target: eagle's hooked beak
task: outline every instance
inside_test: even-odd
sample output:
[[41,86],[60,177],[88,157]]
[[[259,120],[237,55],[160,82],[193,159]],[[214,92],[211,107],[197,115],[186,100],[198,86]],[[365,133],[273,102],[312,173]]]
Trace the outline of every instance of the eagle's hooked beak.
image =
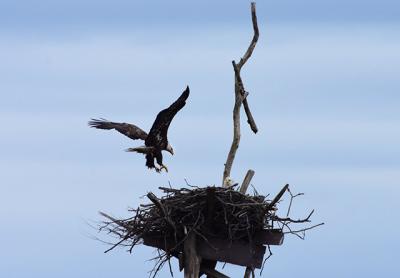
[[172,146],[168,144],[166,150],[172,155],[174,155],[174,152]]

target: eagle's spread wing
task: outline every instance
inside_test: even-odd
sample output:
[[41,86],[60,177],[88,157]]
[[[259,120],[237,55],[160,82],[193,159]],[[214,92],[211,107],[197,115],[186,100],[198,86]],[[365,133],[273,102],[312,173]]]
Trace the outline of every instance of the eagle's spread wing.
[[103,129],[107,130],[114,129],[130,138],[134,140],[139,139],[146,140],[147,136],[147,133],[138,127],[132,124],[111,122],[104,119],[93,119],[87,123],[91,127],[99,129]]
[[154,122],[147,138],[145,142],[146,146],[158,146],[162,148],[165,147],[163,144],[167,144],[168,140],[167,139],[167,134],[169,126],[173,118],[177,113],[181,109],[185,106],[190,91],[188,85],[185,90],[177,100],[167,108],[159,112]]

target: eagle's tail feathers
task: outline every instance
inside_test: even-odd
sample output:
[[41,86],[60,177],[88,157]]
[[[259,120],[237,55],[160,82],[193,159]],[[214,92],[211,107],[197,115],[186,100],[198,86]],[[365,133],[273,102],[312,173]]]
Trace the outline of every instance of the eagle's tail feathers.
[[142,147],[130,148],[126,149],[126,152],[135,152],[145,154],[151,153],[152,152],[154,148],[152,147],[140,146]]

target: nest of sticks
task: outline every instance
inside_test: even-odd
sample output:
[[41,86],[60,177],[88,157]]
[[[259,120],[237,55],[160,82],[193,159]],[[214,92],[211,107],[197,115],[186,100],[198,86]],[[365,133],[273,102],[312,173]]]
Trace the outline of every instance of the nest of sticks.
[[[233,242],[239,240],[250,242],[255,233],[265,230],[278,228],[289,233],[302,237],[301,233],[316,226],[295,231],[289,227],[291,223],[300,223],[309,222],[313,211],[306,218],[297,220],[292,219],[288,216],[293,198],[303,194],[292,195],[287,184],[272,200],[267,199],[268,196],[259,195],[256,191],[252,195],[244,194],[235,189],[235,185],[228,187],[208,187],[202,188],[192,186],[188,188],[174,189],[170,187],[158,187],[165,195],[159,199],[150,191],[146,196],[151,202],[147,204],[141,204],[138,208],[129,210],[133,215],[126,219],[117,219],[100,211],[100,214],[107,219],[101,223],[100,229],[114,236],[116,240],[106,252],[111,250],[118,246],[126,247],[130,253],[136,245],[141,244],[148,238],[159,238],[165,241],[172,241],[173,244],[163,250],[157,258],[158,262],[157,272],[160,267],[173,256],[177,256],[182,249],[184,241],[189,233],[193,232],[206,241],[210,237],[228,239]],[[286,217],[282,218],[277,215],[277,205],[285,192],[289,192],[291,198]]]

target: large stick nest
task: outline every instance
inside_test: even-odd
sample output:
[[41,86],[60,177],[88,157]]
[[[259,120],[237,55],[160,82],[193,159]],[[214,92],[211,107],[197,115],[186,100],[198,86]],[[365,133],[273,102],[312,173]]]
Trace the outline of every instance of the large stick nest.
[[[158,187],[165,195],[158,199],[151,191],[146,196],[152,203],[142,204],[136,209],[129,209],[133,216],[126,219],[116,219],[102,212],[99,213],[107,219],[100,227],[100,231],[106,231],[117,239],[105,253],[119,246],[126,246],[131,253],[133,247],[144,242],[146,238],[161,239],[166,242],[173,243],[157,257],[158,263],[153,271],[155,275],[165,262],[169,262],[170,256],[178,256],[189,233],[193,232],[206,241],[209,237],[227,239],[233,242],[237,240],[251,242],[256,232],[278,228],[284,233],[293,234],[303,239],[306,231],[322,224],[296,230],[292,228],[291,224],[310,222],[310,218],[314,211],[309,214],[307,218],[295,220],[289,217],[292,202],[294,198],[304,194],[300,193],[293,196],[287,184],[271,201],[265,196],[260,195],[255,191],[253,195],[247,195],[235,190],[235,186],[227,187],[208,187],[202,188],[196,187],[176,189],[164,187]],[[277,212],[277,205],[286,191],[290,194],[290,202],[285,217],[278,217]]]
[[[285,186],[281,191],[272,201],[268,201],[265,197],[257,194],[251,195],[243,194],[231,187],[211,187],[190,189],[186,188],[177,189],[160,187],[165,195],[159,199],[151,192],[146,195],[152,203],[140,205],[137,209],[129,209],[134,214],[130,218],[118,220],[104,213],[100,213],[108,219],[100,228],[115,236],[119,239],[108,251],[119,245],[128,246],[130,252],[135,245],[140,244],[145,236],[172,238],[180,245],[188,233],[192,231],[204,238],[210,236],[233,240],[244,240],[249,241],[256,232],[267,229],[272,229],[275,223],[281,224],[279,227],[283,228],[282,224],[298,221],[287,218],[281,218],[276,215],[276,205],[289,186]],[[311,214],[300,222],[307,222]]]

